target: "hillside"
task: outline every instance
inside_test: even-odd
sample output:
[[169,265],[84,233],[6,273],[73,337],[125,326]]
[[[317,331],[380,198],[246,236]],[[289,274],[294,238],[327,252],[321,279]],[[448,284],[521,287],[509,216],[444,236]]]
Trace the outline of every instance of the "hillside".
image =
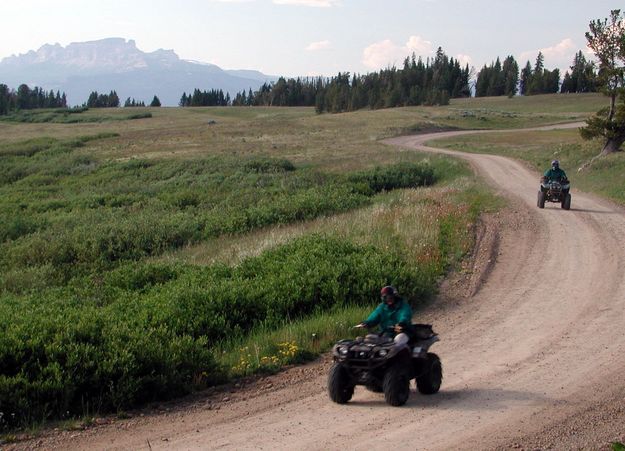
[[19,84],[25,83],[32,87],[39,86],[47,90],[66,92],[70,105],[81,104],[87,100],[90,92],[107,93],[115,89],[122,100],[129,97],[148,102],[157,94],[164,106],[177,106],[183,91],[188,93],[196,88],[201,90],[220,89],[233,95],[242,90],[256,90],[264,82],[276,79],[253,70],[240,70],[226,71],[215,65],[182,60],[171,50],[159,50],[147,53],[137,48],[134,41],[121,38],[111,38],[96,41],[72,43],[66,46],[46,44],[40,48],[21,55],[4,58],[0,63],[0,82],[16,89]]

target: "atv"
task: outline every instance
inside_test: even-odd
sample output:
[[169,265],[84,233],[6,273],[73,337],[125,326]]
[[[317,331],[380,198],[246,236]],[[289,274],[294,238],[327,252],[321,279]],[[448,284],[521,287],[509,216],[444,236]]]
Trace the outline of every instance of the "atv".
[[541,179],[541,187],[538,192],[537,205],[540,208],[544,208],[546,202],[555,202],[560,203],[562,209],[569,210],[571,205],[571,196],[569,192],[570,186],[568,179],[563,179],[559,181],[553,180],[547,180],[544,176]]
[[431,345],[440,340],[429,324],[413,324],[412,339],[405,345],[396,345],[391,337],[371,334],[351,340],[340,340],[333,348],[333,364],[328,375],[328,389],[330,400],[340,404],[346,404],[352,397],[356,385],[362,385],[371,391],[384,394],[385,401],[392,406],[400,406],[405,404],[410,396],[410,380],[415,378],[417,390],[422,394],[434,394],[439,391],[442,380],[442,365],[438,355],[428,352]]

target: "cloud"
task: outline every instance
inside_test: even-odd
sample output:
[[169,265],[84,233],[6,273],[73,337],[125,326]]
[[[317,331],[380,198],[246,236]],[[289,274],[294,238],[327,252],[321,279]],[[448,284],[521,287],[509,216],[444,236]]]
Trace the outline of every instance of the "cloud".
[[429,55],[433,53],[432,43],[419,36],[410,36],[407,42],[404,46],[399,46],[392,41],[387,39],[370,45],[363,50],[363,57],[362,62],[368,69],[379,69],[388,66],[397,65],[414,52],[418,56],[422,56]]
[[472,58],[468,55],[461,54],[457,54],[455,58],[459,62],[461,67],[465,67],[467,65],[471,66],[472,64]]
[[324,40],[322,41],[314,42],[308,45],[306,48],[307,51],[316,51],[329,49],[331,46],[331,42],[328,40]]
[[419,36],[410,36],[410,37],[405,47],[410,53],[414,53],[417,55],[422,55],[431,54],[433,50],[431,41],[427,41]]
[[566,38],[552,46],[524,52],[520,54],[518,61],[520,66],[523,68],[528,60],[533,67],[539,51],[544,55],[544,60],[545,68],[549,69],[558,68],[562,71],[564,70],[568,70],[573,61],[575,54],[580,50],[571,38]]
[[340,0],[273,0],[273,4],[286,5],[297,5],[313,7],[321,7],[326,8],[334,6],[339,4]]

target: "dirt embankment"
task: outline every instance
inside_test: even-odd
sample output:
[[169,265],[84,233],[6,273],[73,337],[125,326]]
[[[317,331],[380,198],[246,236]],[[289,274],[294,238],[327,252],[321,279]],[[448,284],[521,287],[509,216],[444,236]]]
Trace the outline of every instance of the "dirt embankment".
[[387,407],[381,396],[358,388],[352,401],[345,406],[330,403],[325,388],[329,357],[273,376],[255,379],[236,387],[205,393],[188,400],[81,431],[56,432],[32,441],[19,443],[16,448],[67,449],[389,449],[579,449],[607,449],[611,441],[625,439],[625,213],[607,201],[573,190],[572,210],[563,211],[554,203],[541,210],[535,207],[538,174],[533,173],[523,164],[500,156],[464,154],[424,147],[430,135],[395,138],[387,143],[416,150],[448,153],[464,157],[510,203],[507,212],[485,218],[475,255],[464,268],[444,284],[440,301],[418,316],[420,321],[432,321],[442,340],[435,347],[444,364],[444,382],[440,393],[430,397],[413,393],[404,408]]

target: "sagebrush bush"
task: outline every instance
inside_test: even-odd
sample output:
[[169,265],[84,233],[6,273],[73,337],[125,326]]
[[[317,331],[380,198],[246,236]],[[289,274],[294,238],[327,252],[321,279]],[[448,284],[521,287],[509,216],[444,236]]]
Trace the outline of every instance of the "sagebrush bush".
[[429,185],[434,182],[432,167],[426,164],[400,164],[359,173],[343,175],[323,173],[313,169],[297,169],[289,160],[260,157],[240,160],[224,157],[212,157],[191,161],[134,159],[118,162],[101,162],[92,156],[75,152],[91,139],[104,138],[111,135],[99,135],[92,138],[79,138],[68,141],[42,139],[0,148],[4,184],[0,183],[0,218],[7,218],[0,226],[0,267],[16,269],[52,265],[62,278],[52,284],[61,284],[73,276],[90,271],[113,268],[119,262],[154,256],[187,244],[230,234],[238,234],[276,224],[286,224],[350,210],[368,204],[372,195],[382,190]]
[[0,301],[0,404],[5,417],[15,414],[15,425],[37,419],[62,416],[67,412],[79,416],[86,404],[99,409],[124,409],[142,402],[170,397],[223,379],[224,371],[216,365],[211,350],[222,341],[243,335],[257,326],[272,328],[283,324],[285,318],[298,319],[342,305],[369,305],[381,286],[392,282],[415,301],[432,291],[435,274],[430,274],[390,253],[326,236],[315,235],[305,237],[245,261],[235,269],[219,265],[208,267],[180,265],[129,263],[111,272],[83,277],[63,288],[51,289],[20,297],[5,295]]

